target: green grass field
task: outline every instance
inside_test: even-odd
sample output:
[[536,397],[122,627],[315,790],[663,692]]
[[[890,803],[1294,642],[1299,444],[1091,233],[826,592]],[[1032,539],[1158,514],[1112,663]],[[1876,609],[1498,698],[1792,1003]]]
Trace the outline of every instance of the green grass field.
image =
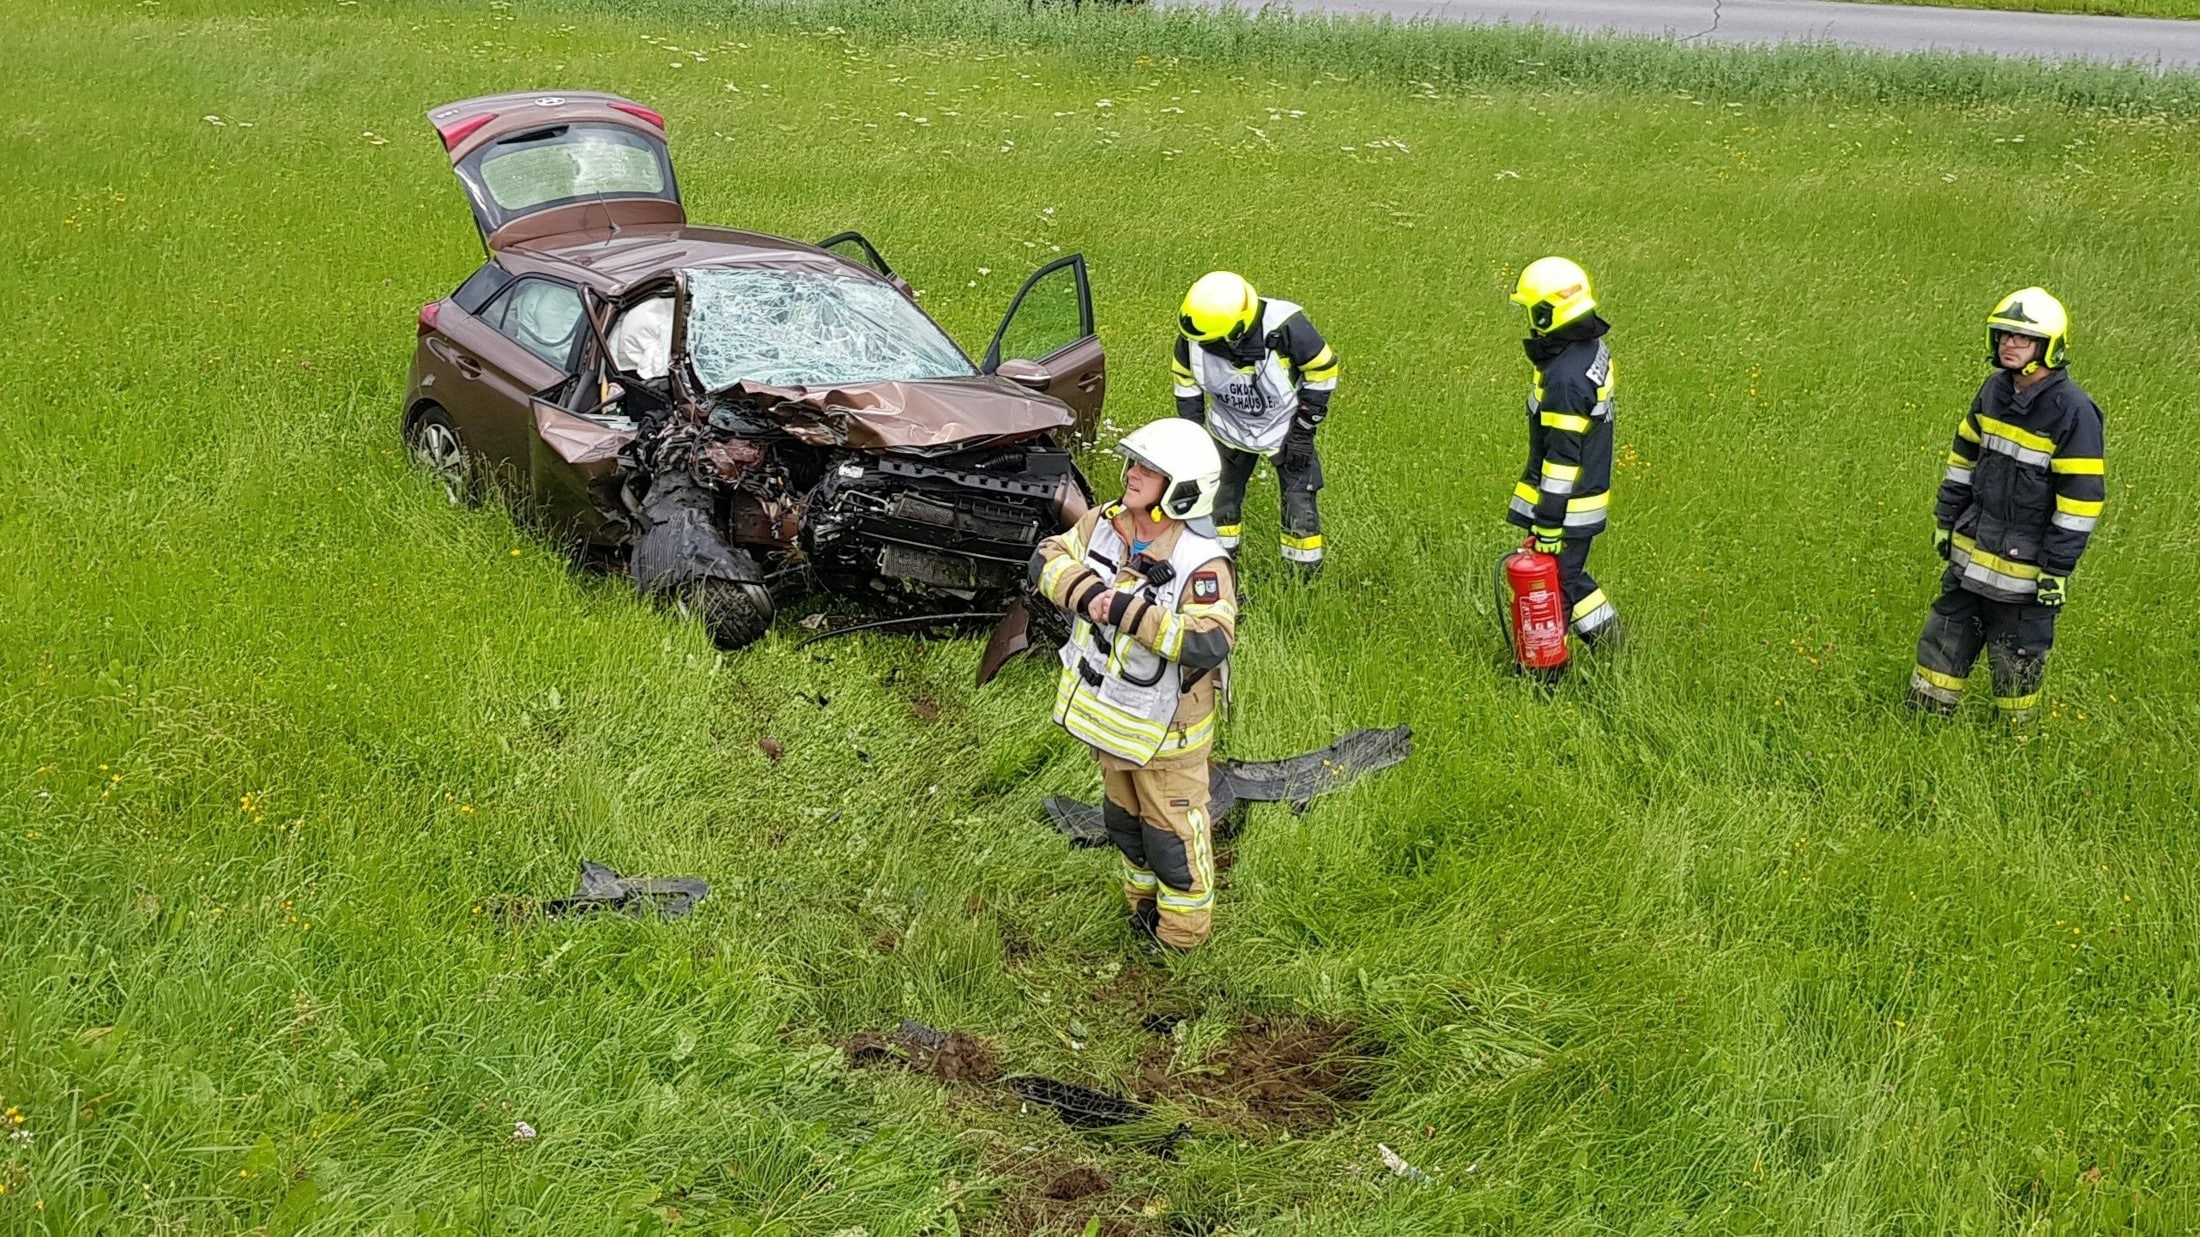
[[[722,1233],[2192,1232],[2200,1223],[2200,1023],[2196,521],[2200,125],[2188,81],[1797,52],[1755,57],[1560,40],[978,9],[658,10],[70,1],[11,8],[1,286],[17,312],[0,348],[15,424],[0,455],[0,1136],[0,1232]],[[1297,592],[1273,560],[1274,487],[1255,488],[1232,754],[1281,756],[1362,725],[1413,723],[1415,757],[1300,816],[1263,808],[1238,845],[1210,951],[1167,961],[1128,948],[1106,855],[1068,851],[1036,820],[1043,794],[1095,792],[1091,760],[1044,723],[1050,681],[1035,661],[974,692],[975,643],[860,638],[796,652],[798,608],[762,646],[728,657],[616,580],[574,574],[498,509],[454,510],[406,463],[395,428],[414,315],[480,260],[462,198],[421,115],[438,101],[525,85],[615,88],[667,111],[693,216],[807,237],[865,229],[968,345],[980,346],[1021,272],[1060,249],[1090,256],[1122,427],[1169,411],[1164,350],[1182,286],[1220,264],[1308,305],[1346,360],[1327,447],[1330,576]],[[1897,706],[1938,568],[1927,535],[1946,440],[1982,374],[1981,317],[2000,293],[2040,281],[2073,306],[2075,369],[2110,417],[2110,512],[2073,587],[2041,725],[2013,739],[1983,714],[1921,725]],[[1546,698],[1505,672],[1487,602],[1526,380],[1509,275],[1554,250],[1599,274],[1622,376],[1615,523],[1595,562],[1636,637]],[[1163,1160],[1132,1138],[1079,1135],[990,1085],[845,1066],[838,1042],[909,1016],[984,1038],[1009,1069],[1158,1092],[1196,1134]],[[502,901],[567,892],[580,859],[715,883],[685,922],[506,923]],[[1258,1100],[1260,1026],[1341,1031],[1352,1053],[1296,1108]],[[1044,1193],[1079,1165],[1110,1184],[1071,1202]],[[1378,1142],[1434,1176],[1420,1186],[1384,1171]]]

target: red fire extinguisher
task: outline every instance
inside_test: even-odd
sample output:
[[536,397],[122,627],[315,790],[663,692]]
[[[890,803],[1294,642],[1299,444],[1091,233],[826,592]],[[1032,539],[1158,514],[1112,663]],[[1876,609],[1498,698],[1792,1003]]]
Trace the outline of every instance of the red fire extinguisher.
[[1516,661],[1525,672],[1550,682],[1564,673],[1568,660],[1568,621],[1561,587],[1559,562],[1556,556],[1535,552],[1529,542],[1502,560],[1508,628]]

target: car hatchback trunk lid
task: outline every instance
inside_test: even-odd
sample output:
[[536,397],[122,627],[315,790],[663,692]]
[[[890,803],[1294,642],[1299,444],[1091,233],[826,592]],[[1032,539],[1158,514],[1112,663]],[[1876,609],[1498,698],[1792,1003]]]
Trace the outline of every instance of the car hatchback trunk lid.
[[668,153],[663,116],[631,100],[599,92],[516,92],[468,99],[438,107],[428,114],[468,195],[485,246],[493,252],[523,242],[593,229],[613,233],[630,226],[684,224],[685,215]]

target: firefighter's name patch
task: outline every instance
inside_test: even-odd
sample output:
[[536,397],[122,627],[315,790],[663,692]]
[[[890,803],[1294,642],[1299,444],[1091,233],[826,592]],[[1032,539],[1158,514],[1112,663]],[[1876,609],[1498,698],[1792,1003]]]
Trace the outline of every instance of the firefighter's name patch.
[[1210,571],[1201,571],[1192,576],[1189,585],[1192,600],[1197,603],[1206,603],[1218,600],[1220,593],[1220,583],[1218,574]]

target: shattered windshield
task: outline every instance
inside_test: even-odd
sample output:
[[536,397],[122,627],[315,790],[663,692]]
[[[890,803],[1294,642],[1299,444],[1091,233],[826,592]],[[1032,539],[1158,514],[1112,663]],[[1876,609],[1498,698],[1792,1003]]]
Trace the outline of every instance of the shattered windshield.
[[930,319],[891,286],[871,279],[826,271],[795,269],[732,269],[687,271],[689,298],[685,341],[696,375],[710,391],[741,382],[772,386],[820,386],[972,376],[976,371],[955,345]]

